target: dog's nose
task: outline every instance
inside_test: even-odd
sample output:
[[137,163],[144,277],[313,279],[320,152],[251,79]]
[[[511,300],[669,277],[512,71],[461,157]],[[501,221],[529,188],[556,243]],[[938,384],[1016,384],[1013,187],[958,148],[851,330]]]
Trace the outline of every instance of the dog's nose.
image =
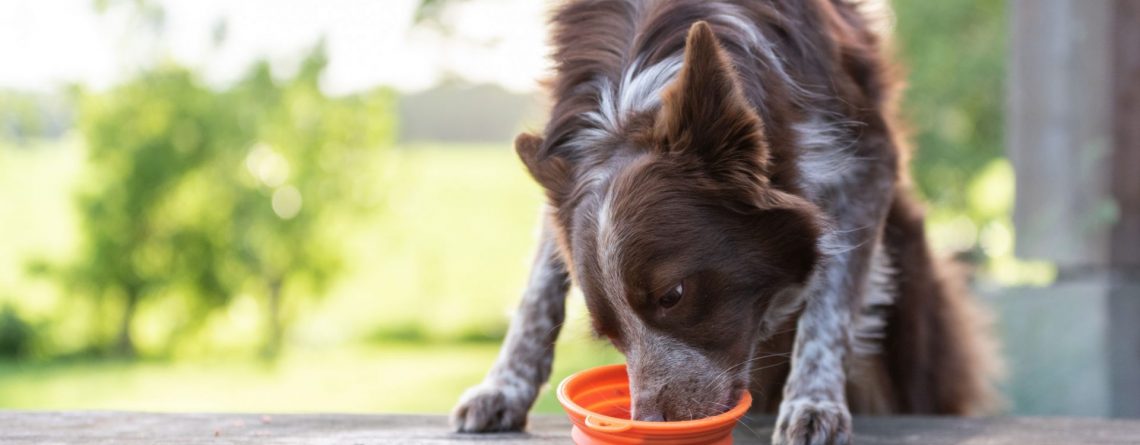
[[667,417],[664,411],[659,409],[649,408],[642,406],[635,406],[633,410],[633,419],[638,421],[659,422],[667,421]]

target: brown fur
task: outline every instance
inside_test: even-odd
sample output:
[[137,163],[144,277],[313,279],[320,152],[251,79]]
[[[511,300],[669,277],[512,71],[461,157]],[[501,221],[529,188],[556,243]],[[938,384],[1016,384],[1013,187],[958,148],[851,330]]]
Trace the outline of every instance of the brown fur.
[[882,361],[887,369],[895,412],[917,414],[941,414],[974,415],[992,412],[998,402],[990,380],[999,372],[994,344],[985,336],[989,319],[966,290],[962,278],[947,264],[939,265],[933,259],[925,240],[921,207],[908,194],[899,194],[888,217],[885,238],[889,250],[898,258],[899,292],[891,314],[883,344]]
[[[700,2],[655,2],[643,7],[660,9],[647,27],[663,29],[651,37],[635,38],[635,13],[630,2],[572,1],[555,17],[555,23],[566,27],[555,31],[560,76],[554,82],[555,107],[544,144],[532,136],[520,136],[519,152],[537,179],[551,192],[564,234],[563,249],[569,258],[574,236],[588,249],[596,249],[590,225],[574,224],[574,214],[596,207],[598,195],[588,182],[574,182],[574,163],[579,172],[602,166],[623,172],[611,187],[639,187],[637,194],[615,194],[638,199],[621,209],[650,209],[655,194],[692,194],[736,210],[748,206],[786,208],[789,222],[755,222],[751,227],[811,226],[818,210],[789,192],[799,192],[793,160],[797,158],[786,123],[803,113],[785,86],[769,71],[731,61],[717,43],[711,26],[689,33],[688,48],[703,47],[686,53],[685,67],[664,95],[660,112],[652,118],[631,119],[627,142],[614,141],[615,148],[585,154],[561,149],[566,138],[581,126],[575,119],[595,105],[592,97],[578,93],[578,85],[598,75],[618,78],[623,61],[652,38],[666,55],[685,28],[685,17],[698,15]],[[883,360],[863,360],[853,404],[867,406],[867,410],[912,413],[971,413],[991,399],[983,361],[985,353],[971,330],[973,309],[965,295],[952,289],[951,281],[940,278],[927,250],[919,216],[909,215],[915,205],[902,195],[892,206],[885,239],[899,266],[900,295],[889,324]],[[881,137],[882,145],[862,144],[860,148],[886,147],[863,155],[900,159],[887,118],[894,88],[878,40],[853,8],[841,1],[802,7],[756,2],[742,3],[786,42],[791,71],[809,80],[826,80],[833,89],[819,99],[833,111],[865,123],[866,138]],[[620,343],[611,305],[589,296],[605,294],[595,265],[576,274],[586,292],[598,331]],[[707,227],[723,217],[712,214],[684,216],[683,209],[662,204],[660,212],[640,218],[642,226],[628,229],[635,233],[654,233],[665,215],[681,215],[674,223],[681,227]],[[755,247],[797,266],[798,278],[784,283],[802,283],[815,258],[793,259],[797,252],[814,252],[811,248],[772,249]],[[749,101],[734,79],[738,72],[759,78],[766,91]],[[755,377],[753,387],[776,388],[787,368],[776,367]],[[628,146],[654,147],[661,156],[653,161],[642,158]],[[671,232],[678,246],[709,243]],[[795,22],[827,31],[823,34],[804,33],[789,26]],[[780,348],[764,349],[770,353],[789,353],[791,344],[785,338]],[[716,258],[716,251],[740,251],[714,248],[693,257]],[[778,395],[767,394],[769,408],[779,401]],[[950,363],[933,364],[935,358],[955,357]],[[695,177],[669,173],[702,170]],[[633,257],[630,264],[645,264],[649,258]],[[591,26],[607,27],[607,31],[593,30]],[[716,336],[715,331],[694,336]],[[772,238],[789,239],[787,233]],[[571,234],[578,227],[586,233]],[[704,147],[693,153],[688,147]]]
[[[595,331],[628,356],[635,418],[649,420],[691,418],[720,412],[745,388],[752,389],[758,409],[782,411],[774,439],[783,443],[824,438],[842,443],[850,439],[849,407],[856,412],[883,413],[966,414],[979,412],[991,399],[989,356],[972,301],[933,261],[923,234],[921,213],[909,195],[906,167],[893,116],[896,83],[879,40],[853,5],[843,0],[764,1],[630,0],[580,0],[568,2],[553,15],[556,74],[550,85],[554,106],[543,136],[520,134],[515,149],[537,182],[546,190],[550,207],[546,238],[559,254],[552,267],[565,271],[583,291]],[[892,259],[895,293],[879,355],[851,355],[852,322],[864,308],[863,289],[872,271],[871,256],[878,245]],[[518,418],[480,417],[512,393],[504,376],[498,375],[458,408],[463,430],[480,431],[517,425]],[[809,170],[800,125],[811,120],[844,137],[814,150],[845,150],[845,173],[833,175]],[[683,53],[683,59],[658,98],[613,96],[618,86],[635,90],[629,73],[662,73]],[[523,337],[512,337],[499,361],[549,360],[549,354],[529,354]],[[825,252],[821,246],[829,236],[851,247],[841,252]],[[681,299],[665,299],[666,293],[684,288]],[[513,403],[534,403],[529,385],[524,397]],[[530,307],[523,304],[521,317],[538,317]]]

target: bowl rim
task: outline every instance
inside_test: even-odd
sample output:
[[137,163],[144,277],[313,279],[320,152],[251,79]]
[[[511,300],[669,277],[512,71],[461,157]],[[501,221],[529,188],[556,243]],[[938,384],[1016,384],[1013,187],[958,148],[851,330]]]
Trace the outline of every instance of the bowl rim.
[[675,432],[699,430],[710,430],[735,424],[737,420],[745,414],[750,407],[752,402],[751,392],[746,389],[737,404],[729,410],[723,413],[698,419],[679,421],[656,422],[617,418],[593,412],[582,407],[573,401],[566,393],[566,386],[573,380],[593,375],[612,371],[617,368],[621,368],[626,373],[626,364],[611,364],[586,369],[570,375],[561,381],[556,392],[557,399],[562,405],[564,409],[580,416],[584,419],[590,417],[613,424],[624,425],[628,424],[632,429]]

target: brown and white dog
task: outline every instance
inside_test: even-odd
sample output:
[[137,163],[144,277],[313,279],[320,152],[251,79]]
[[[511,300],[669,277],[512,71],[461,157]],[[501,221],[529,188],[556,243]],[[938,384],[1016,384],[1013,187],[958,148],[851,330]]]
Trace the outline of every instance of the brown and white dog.
[[596,334],[609,340],[628,358],[635,419],[655,421],[682,420],[723,412],[746,390],[752,390],[757,408],[779,413],[773,439],[777,443],[849,443],[852,413],[973,414],[990,406],[992,350],[979,327],[979,315],[967,293],[937,268],[924,239],[923,216],[909,189],[903,152],[891,114],[894,88],[879,39],[856,4],[843,0],[573,0],[561,6],[553,15],[554,105],[543,135],[521,134],[515,142],[520,158],[547,194],[549,203],[531,279],[500,355],[484,382],[465,393],[452,415],[459,432],[520,430],[541,387],[548,379],[570,279],[583,291]]

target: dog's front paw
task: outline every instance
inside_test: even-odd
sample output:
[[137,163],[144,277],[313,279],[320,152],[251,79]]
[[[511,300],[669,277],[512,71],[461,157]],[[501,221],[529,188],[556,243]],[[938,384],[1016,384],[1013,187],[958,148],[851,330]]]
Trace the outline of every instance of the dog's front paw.
[[850,412],[843,402],[804,398],[795,398],[781,403],[772,442],[777,445],[847,445],[851,443],[852,429]]
[[482,432],[521,431],[525,426],[529,409],[534,399],[529,398],[518,389],[484,382],[467,390],[461,397],[459,402],[453,410],[450,417],[451,425],[459,432],[475,433]]

